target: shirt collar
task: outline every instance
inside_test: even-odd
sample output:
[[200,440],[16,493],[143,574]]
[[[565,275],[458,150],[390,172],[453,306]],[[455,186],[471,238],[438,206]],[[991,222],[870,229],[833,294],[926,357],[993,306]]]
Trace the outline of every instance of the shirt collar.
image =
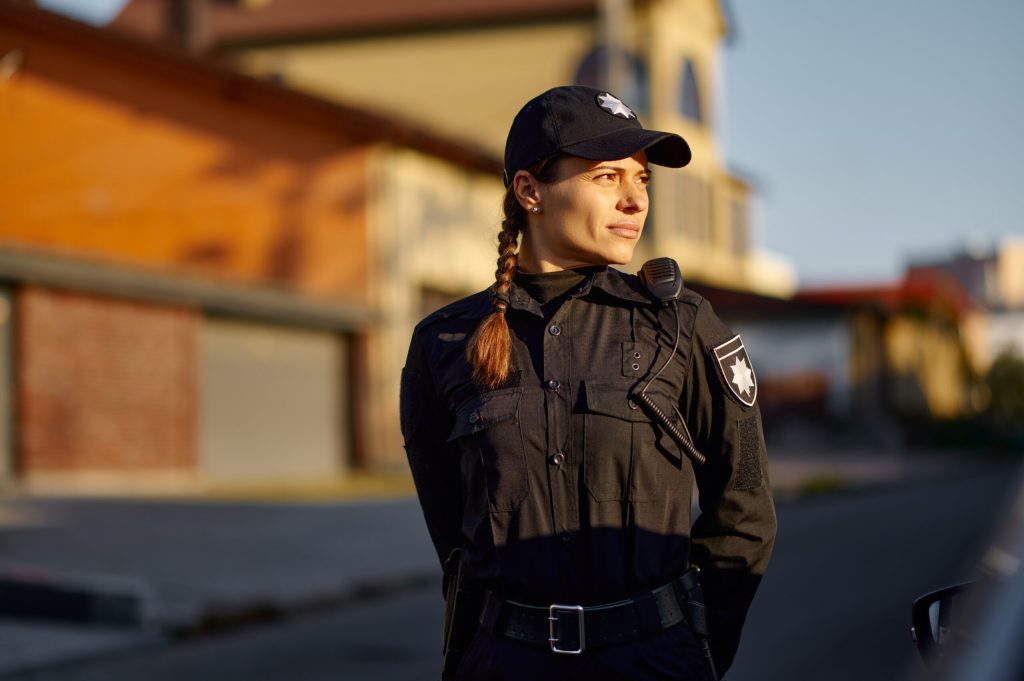
[[620,299],[637,303],[652,303],[653,299],[647,294],[645,289],[637,277],[631,277],[620,271],[606,266],[603,270],[597,272],[591,281],[592,286],[598,288],[604,292]]
[[[646,294],[638,279],[628,276],[613,268],[605,267],[595,272],[583,284],[574,297],[586,297],[594,287],[614,297],[634,303],[652,303],[652,299]],[[530,312],[539,316],[544,316],[539,304],[521,287],[513,280],[510,289],[510,309],[515,309]]]

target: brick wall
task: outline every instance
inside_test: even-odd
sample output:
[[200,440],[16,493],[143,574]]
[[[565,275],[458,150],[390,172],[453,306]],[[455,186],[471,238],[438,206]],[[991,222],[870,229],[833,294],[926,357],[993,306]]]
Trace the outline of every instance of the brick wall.
[[196,349],[199,313],[189,310],[24,286],[16,295],[17,322],[16,377],[19,411],[16,417],[18,464],[22,475],[100,471],[137,472],[194,471],[196,463],[197,394]]

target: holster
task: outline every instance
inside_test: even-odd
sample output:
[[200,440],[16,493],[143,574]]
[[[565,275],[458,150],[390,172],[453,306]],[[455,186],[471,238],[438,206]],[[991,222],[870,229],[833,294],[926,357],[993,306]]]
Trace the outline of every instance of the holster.
[[697,638],[709,668],[712,678],[718,679],[717,673],[710,648],[709,631],[703,592],[698,577],[698,570],[690,569],[675,581],[678,594],[685,610],[686,618],[691,630]]
[[444,565],[445,607],[442,653],[443,657],[441,675],[442,681],[450,681],[454,678],[462,658],[477,629],[479,616],[482,608],[483,590],[473,587],[470,580],[463,578],[462,549],[454,549],[446,560]]
[[700,639],[707,639],[709,635],[703,593],[697,577],[697,572],[691,569],[676,580],[677,590],[682,592],[678,594],[684,607],[688,624],[695,635]]

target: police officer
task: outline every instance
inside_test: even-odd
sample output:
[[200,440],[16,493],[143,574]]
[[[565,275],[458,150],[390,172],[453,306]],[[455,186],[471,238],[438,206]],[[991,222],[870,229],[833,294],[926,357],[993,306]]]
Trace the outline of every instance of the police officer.
[[[433,313],[416,326],[402,378],[401,421],[407,454],[430,535],[446,572],[445,679],[708,679],[723,675],[733,661],[745,615],[771,554],[777,524],[767,478],[755,376],[741,339],[716,318],[708,302],[680,285],[674,263],[656,263],[637,278],[607,266],[629,262],[648,213],[649,164],[680,168],[691,160],[690,148],[679,135],[643,129],[630,108],[608,92],[575,86],[554,88],[529,101],[514,119],[506,144],[504,212],[495,285]],[[691,522],[691,492],[698,487],[701,514]]]

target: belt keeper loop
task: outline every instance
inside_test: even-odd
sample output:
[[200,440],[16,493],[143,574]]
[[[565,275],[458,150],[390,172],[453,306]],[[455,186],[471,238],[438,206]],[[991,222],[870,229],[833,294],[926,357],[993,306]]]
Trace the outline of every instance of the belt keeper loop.
[[680,608],[683,616],[683,621],[690,627],[689,616],[687,605],[688,595],[684,583],[683,576],[672,580],[671,585],[673,592],[675,595],[678,607]]
[[671,581],[671,583],[680,604],[682,605],[688,600],[690,591],[695,580],[695,572],[691,569],[688,570]]
[[672,582],[685,590],[684,593],[689,593],[689,592],[700,588],[700,584],[697,572],[694,568],[690,568]]
[[501,613],[502,601],[493,591],[487,591],[485,595],[479,619],[480,629],[489,635],[494,633],[498,619]]
[[641,632],[646,636],[654,635],[662,630],[661,619],[655,599],[652,595],[647,594],[643,597],[635,600],[638,617],[638,622]]

